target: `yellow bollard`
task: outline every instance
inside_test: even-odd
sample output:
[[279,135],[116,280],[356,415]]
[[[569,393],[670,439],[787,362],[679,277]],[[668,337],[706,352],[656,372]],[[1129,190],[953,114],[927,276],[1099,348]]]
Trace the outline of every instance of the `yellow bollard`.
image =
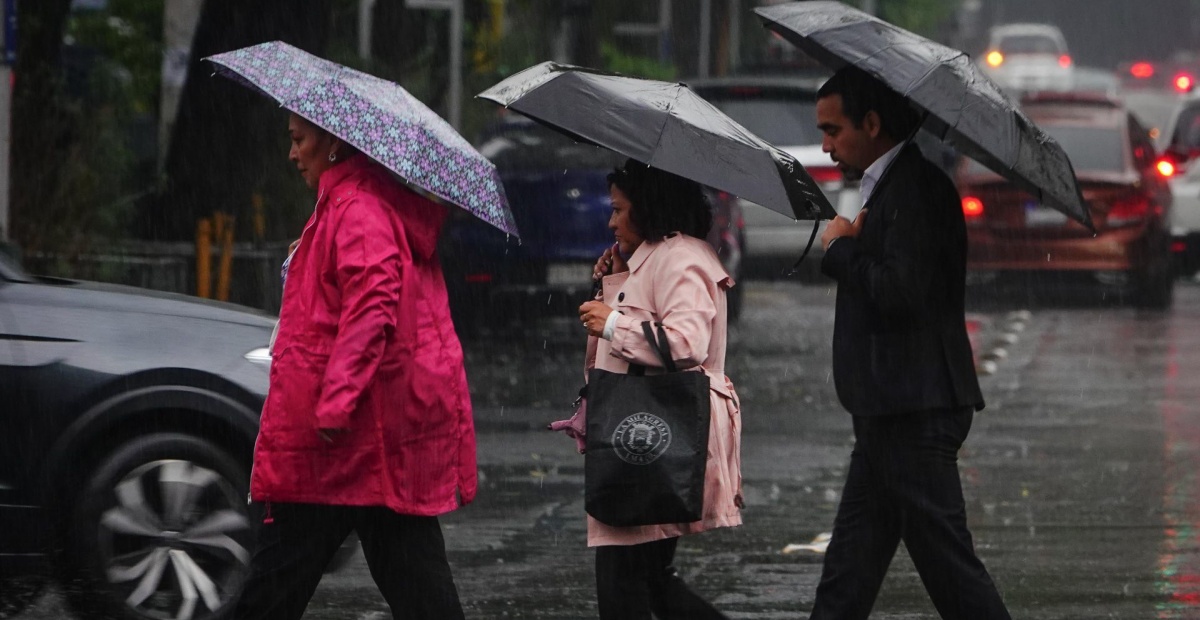
[[221,245],[221,257],[218,274],[216,296],[218,300],[229,301],[232,271],[234,229],[234,218],[231,214],[217,213],[224,220],[220,230],[218,241]]
[[212,233],[212,221],[207,218],[202,218],[197,222],[196,245],[196,296],[203,298],[211,298],[211,255]]

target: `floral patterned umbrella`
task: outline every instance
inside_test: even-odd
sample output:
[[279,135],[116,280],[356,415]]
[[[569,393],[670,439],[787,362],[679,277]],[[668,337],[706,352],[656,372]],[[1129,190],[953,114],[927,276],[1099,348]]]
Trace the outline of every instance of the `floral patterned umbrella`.
[[448,123],[398,85],[315,56],[278,40],[207,57],[218,73],[277,101],[280,105],[318,125],[387,167],[411,186],[463,208],[506,233],[519,234],[494,165],[470,145]]

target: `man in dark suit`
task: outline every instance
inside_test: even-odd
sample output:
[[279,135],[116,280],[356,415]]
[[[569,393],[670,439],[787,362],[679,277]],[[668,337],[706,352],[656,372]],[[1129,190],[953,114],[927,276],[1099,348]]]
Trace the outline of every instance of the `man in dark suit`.
[[838,72],[819,90],[816,111],[825,150],[849,178],[861,175],[865,205],[853,222],[840,217],[830,222],[821,238],[826,250],[821,270],[838,282],[833,349],[834,380],[839,399],[853,417],[855,444],[811,619],[867,619],[898,543],[902,539],[941,618],[971,620],[1008,619],[1009,615],[987,571],[976,556],[967,524],[956,455],[970,429],[974,412],[984,407],[964,320],[966,233],[959,195],[950,180],[909,141],[921,119],[903,98],[860,70],[849,67]]

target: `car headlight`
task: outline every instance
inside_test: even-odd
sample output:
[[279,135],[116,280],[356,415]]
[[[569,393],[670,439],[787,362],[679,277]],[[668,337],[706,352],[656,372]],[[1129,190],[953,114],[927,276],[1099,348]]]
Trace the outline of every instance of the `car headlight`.
[[270,350],[268,347],[260,347],[247,352],[244,356],[245,359],[253,363],[262,365],[269,366],[272,358]]

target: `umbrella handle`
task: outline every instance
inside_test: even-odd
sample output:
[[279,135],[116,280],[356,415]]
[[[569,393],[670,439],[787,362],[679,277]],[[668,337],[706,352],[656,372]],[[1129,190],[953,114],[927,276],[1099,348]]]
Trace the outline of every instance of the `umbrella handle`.
[[802,262],[809,253],[817,235],[820,221],[819,219],[814,219],[813,228],[810,237],[802,254],[792,266],[784,275],[786,276],[790,276],[794,275]]

